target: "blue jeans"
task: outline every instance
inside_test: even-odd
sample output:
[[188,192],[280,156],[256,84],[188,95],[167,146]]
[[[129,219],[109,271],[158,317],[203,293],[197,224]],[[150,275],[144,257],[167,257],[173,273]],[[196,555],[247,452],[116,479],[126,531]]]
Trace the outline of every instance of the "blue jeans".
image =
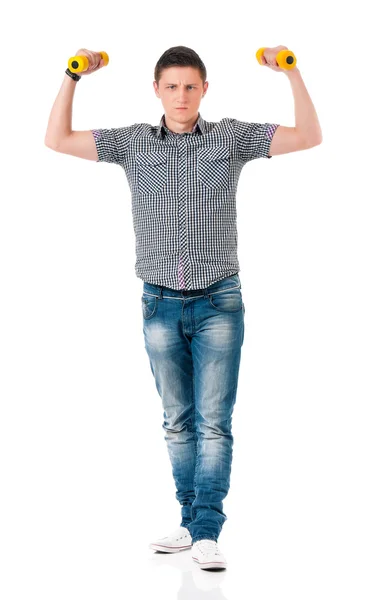
[[244,337],[244,323],[245,307],[242,299],[240,278],[237,273],[200,290],[178,290],[143,282],[142,308],[145,345],[158,393],[162,400],[164,420],[163,424],[176,490],[175,496],[181,506],[181,525],[189,529],[193,543],[205,538],[217,541],[223,525],[227,518],[223,511],[223,500],[229,491],[232,457],[233,437],[231,431],[232,413],[236,399],[241,350]]

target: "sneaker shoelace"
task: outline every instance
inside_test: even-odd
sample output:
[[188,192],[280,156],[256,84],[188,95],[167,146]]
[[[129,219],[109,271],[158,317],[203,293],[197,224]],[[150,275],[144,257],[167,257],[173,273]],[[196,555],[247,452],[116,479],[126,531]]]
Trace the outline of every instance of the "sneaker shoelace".
[[170,537],[176,537],[176,540],[179,540],[187,537],[189,534],[188,532],[180,533],[179,532],[178,528],[177,530],[170,534]]
[[219,555],[219,551],[217,547],[217,542],[212,540],[200,540],[195,544],[201,544],[200,550],[205,554],[213,553],[214,554]]

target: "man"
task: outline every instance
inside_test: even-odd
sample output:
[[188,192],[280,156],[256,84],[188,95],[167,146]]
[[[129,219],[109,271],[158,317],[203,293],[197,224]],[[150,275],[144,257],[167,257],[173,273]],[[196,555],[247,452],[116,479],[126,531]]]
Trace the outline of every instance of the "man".
[[[151,549],[173,553],[192,547],[192,556],[202,569],[225,568],[227,564],[217,545],[219,534],[227,517],[223,511],[223,500],[229,491],[233,440],[231,429],[232,413],[236,398],[241,351],[244,335],[244,308],[238,271],[235,191],[242,168],[250,160],[307,149],[321,143],[322,135],[315,110],[297,67],[286,71],[278,67],[275,57],[284,46],[265,49],[262,60],[271,69],[284,72],[289,79],[295,99],[295,128],[271,123],[251,123],[225,117],[219,122],[207,122],[199,112],[200,102],[207,92],[206,69],[197,53],[183,45],[167,49],[155,66],[154,90],[165,110],[158,127],[143,122],[120,128],[71,131],[72,99],[76,83],[68,69],[62,86],[51,113],[45,143],[56,151],[99,162],[110,162],[120,165],[125,171],[132,194],[133,222],[136,238],[136,275],[143,280],[142,310],[145,346],[164,410],[164,430],[176,488],[176,497],[181,506],[181,525],[169,535],[150,544]],[[104,66],[100,54],[83,49],[76,54],[85,54],[89,59],[88,74]]]

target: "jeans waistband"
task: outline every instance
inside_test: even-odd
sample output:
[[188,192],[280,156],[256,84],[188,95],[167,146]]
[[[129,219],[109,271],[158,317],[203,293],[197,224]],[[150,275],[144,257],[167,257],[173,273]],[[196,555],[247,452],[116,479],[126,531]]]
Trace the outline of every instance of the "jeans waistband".
[[182,299],[202,296],[206,297],[209,295],[217,293],[228,289],[241,288],[241,282],[238,273],[236,273],[212,284],[205,288],[190,290],[176,290],[165,286],[143,282],[143,292],[150,295],[154,295],[159,298],[168,297],[180,298]]

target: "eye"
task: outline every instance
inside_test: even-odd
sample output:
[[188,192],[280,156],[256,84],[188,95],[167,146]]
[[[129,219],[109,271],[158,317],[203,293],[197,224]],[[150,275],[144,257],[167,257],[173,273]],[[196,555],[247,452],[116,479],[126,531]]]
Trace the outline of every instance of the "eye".
[[[186,87],[190,87],[192,88],[195,86],[190,85]],[[171,88],[175,86],[167,86],[167,88]]]

